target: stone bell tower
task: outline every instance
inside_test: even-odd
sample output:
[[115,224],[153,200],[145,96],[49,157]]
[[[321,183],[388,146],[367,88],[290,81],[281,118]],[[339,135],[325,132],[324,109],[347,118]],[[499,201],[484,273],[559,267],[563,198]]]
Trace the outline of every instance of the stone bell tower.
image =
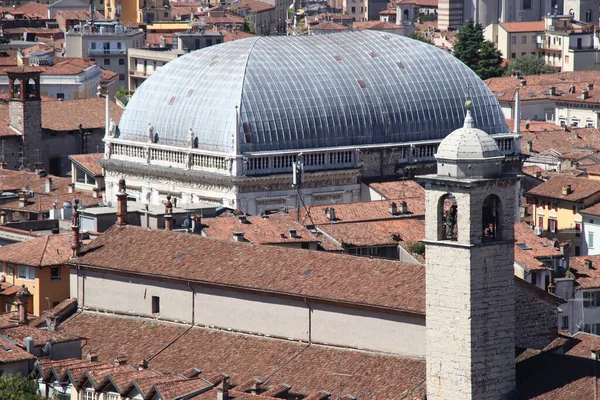
[[463,128],[454,131],[440,143],[437,154],[437,174],[418,177],[426,190],[426,270],[427,400],[502,399],[515,389],[514,292],[513,259],[515,196],[516,176],[504,174],[502,168],[504,156],[499,149],[495,140],[482,130],[476,129],[469,109],[471,104],[467,102],[467,112]]
[[7,72],[9,84],[9,119],[11,128],[22,135],[24,164],[25,168],[28,163],[32,165],[34,149],[41,145],[41,120],[40,71],[36,67],[22,66],[8,69]]

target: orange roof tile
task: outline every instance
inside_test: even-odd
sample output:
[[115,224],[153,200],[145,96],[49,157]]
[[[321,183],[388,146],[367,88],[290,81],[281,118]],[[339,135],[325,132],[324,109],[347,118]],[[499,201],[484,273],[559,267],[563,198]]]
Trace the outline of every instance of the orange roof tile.
[[312,30],[325,30],[340,31],[344,31],[349,29],[349,28],[345,26],[331,21],[327,21],[327,22],[320,23],[317,25],[310,28]]
[[413,180],[392,180],[394,181],[380,182],[373,182],[368,184],[368,186],[379,194],[387,199],[399,199],[414,198],[425,199],[425,189]]
[[[361,258],[352,256],[270,246],[260,246],[236,242],[229,242],[175,232],[150,230],[139,227],[115,225],[84,247],[78,263],[90,267],[101,267],[134,274],[152,274],[240,288],[253,291],[266,291],[294,296],[393,309],[420,314],[424,313],[424,270],[423,266],[393,261]],[[368,287],[359,283],[367,280],[371,283]],[[396,287],[403,287],[403,291],[399,294]],[[170,265],[169,269],[164,268],[165,263]],[[398,293],[390,297],[391,292]]]
[[412,242],[424,239],[425,227],[424,221],[412,218],[408,219],[400,219],[349,223],[321,225],[318,228],[345,246],[357,247],[374,246],[384,246],[397,245],[401,242]]
[[[206,236],[217,239],[226,240],[232,240],[233,232],[240,232],[244,233],[244,238],[248,241],[255,244],[273,244],[296,243],[317,242],[320,240],[307,229],[296,221],[290,216],[282,215],[284,216],[277,216],[263,217],[257,216],[245,218],[246,224],[238,217],[209,218],[202,219],[203,228],[203,232]],[[290,229],[296,230],[296,237],[291,237]]]
[[48,178],[52,179],[52,195],[67,193],[71,179],[52,175],[40,176],[37,173],[24,170],[20,171],[5,169],[0,169],[0,190],[6,192],[14,192],[22,190],[30,190],[37,194],[45,194],[46,179]]
[[530,21],[508,22],[498,24],[506,31],[510,33],[540,32],[545,32],[545,23],[542,19],[541,21]]
[[[541,184],[533,188],[526,193],[527,197],[533,197],[537,196],[575,202],[581,202],[600,192],[600,181],[584,178],[580,178],[565,176],[556,176]],[[562,195],[562,189],[569,185],[571,186],[571,192],[567,195]]]
[[102,176],[103,170],[99,160],[104,158],[103,153],[94,153],[92,154],[69,155],[69,159],[74,163],[81,167],[85,170],[90,173],[95,177]]
[[275,6],[258,0],[241,0],[237,3],[239,8],[247,8],[249,13],[259,13],[275,9]]
[[[589,255],[587,256],[583,256],[571,257],[569,260],[569,270],[574,274],[577,284],[581,287],[585,289],[600,288],[600,255]],[[592,265],[589,269],[585,267],[585,261],[587,260],[591,261]]]
[[70,234],[59,234],[55,235],[44,236],[30,240],[16,243],[0,247],[0,260],[4,262],[39,267],[64,264],[68,261],[72,253],[69,240],[71,236]]
[[29,353],[20,347],[1,337],[0,338],[0,364],[10,364],[10,363],[28,360],[35,360],[36,358],[34,355]]
[[31,19],[49,19],[48,5],[42,4],[31,1],[33,2],[28,2],[24,4],[17,8],[17,11],[25,15]]

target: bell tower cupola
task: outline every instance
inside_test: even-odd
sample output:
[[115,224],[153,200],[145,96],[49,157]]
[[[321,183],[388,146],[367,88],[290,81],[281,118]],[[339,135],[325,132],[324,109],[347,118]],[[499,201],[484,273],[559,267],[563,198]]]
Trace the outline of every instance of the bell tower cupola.
[[440,144],[436,156],[438,173],[417,177],[426,190],[426,255],[427,395],[428,400],[464,399],[499,400],[515,389],[514,301],[513,250],[516,176],[503,173],[502,165],[504,157],[493,137],[474,126],[471,101],[467,101],[464,126],[448,135]]

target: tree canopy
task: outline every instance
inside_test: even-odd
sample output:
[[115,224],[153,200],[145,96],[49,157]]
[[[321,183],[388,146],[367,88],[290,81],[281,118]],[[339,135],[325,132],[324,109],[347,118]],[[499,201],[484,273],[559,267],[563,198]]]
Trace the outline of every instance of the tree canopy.
[[411,32],[408,37],[412,39],[424,42],[429,44],[433,44],[432,40],[421,33],[415,30],[416,31]]
[[0,378],[0,399],[5,400],[41,400],[44,398],[36,394],[38,388],[36,382],[20,375],[2,375]]
[[505,72],[506,75],[510,75],[514,72],[517,71],[523,75],[535,75],[543,73],[550,73],[557,72],[549,65],[544,63],[543,58],[533,55],[524,55],[519,57],[518,57],[510,63]]
[[493,77],[501,76],[503,72],[501,53],[495,48],[491,42],[484,40],[483,31],[483,25],[474,23],[473,19],[469,19],[464,26],[460,28],[456,36],[457,41],[454,47],[454,56],[461,60],[475,72],[476,72],[481,79],[487,79]]

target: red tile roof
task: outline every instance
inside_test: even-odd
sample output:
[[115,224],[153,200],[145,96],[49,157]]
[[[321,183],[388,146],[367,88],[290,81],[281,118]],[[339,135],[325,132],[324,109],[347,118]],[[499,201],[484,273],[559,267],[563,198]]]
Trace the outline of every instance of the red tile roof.
[[[558,152],[563,158],[572,157],[578,158],[598,151],[600,148],[600,132],[595,128],[570,128],[566,131],[554,125],[551,125],[554,129],[546,131],[529,131],[522,129],[521,132],[523,136],[521,140],[521,153],[534,156],[540,154],[546,154],[550,152]],[[528,151],[528,141],[532,142],[532,152]],[[572,152],[577,152],[578,157]]]
[[15,10],[31,19],[49,19],[48,6],[45,4],[41,4],[34,1],[23,4]]
[[31,337],[34,341],[34,346],[44,346],[48,340],[52,343],[60,343],[71,342],[80,340],[79,336],[70,334],[65,332],[60,332],[44,330],[26,325],[20,325],[13,327],[5,328],[0,331],[0,334],[15,342],[20,346],[25,347],[24,338]]
[[[232,240],[233,232],[240,232],[244,233],[244,238],[248,241],[255,244],[273,244],[296,243],[318,242],[321,240],[290,216],[286,215],[265,217],[255,216],[245,218],[246,224],[238,217],[208,218],[202,219],[203,229],[203,233],[208,237],[224,240]],[[290,233],[291,229],[296,230],[297,237],[292,237]]]
[[[515,240],[515,244],[527,244],[530,249],[528,250],[520,250],[526,252],[536,258],[562,257],[563,256],[559,249],[554,246],[553,241],[536,235],[533,230],[528,224],[520,222],[521,223],[515,223],[514,228]],[[518,246],[515,246],[515,251],[517,251]]]
[[[496,97],[500,101],[507,101],[514,102],[515,94],[517,87],[519,87],[521,102],[534,101],[538,101],[541,99],[550,99],[556,101],[565,101],[581,103],[600,104],[600,71],[576,71],[574,72],[564,72],[552,74],[532,75],[522,77],[526,82],[526,86],[520,86],[520,81],[512,77],[507,77],[491,78],[485,81]],[[581,99],[581,91],[587,87],[589,83],[593,84],[593,89],[589,92],[589,96],[586,100]],[[556,87],[556,95],[550,95],[550,87]],[[575,92],[571,94],[569,91],[570,86],[575,85]]]
[[36,358],[34,355],[29,353],[20,347],[1,337],[0,338],[0,364],[9,364],[15,362],[30,360],[35,360]]
[[[370,221],[414,217],[424,217],[425,213],[425,200],[423,191],[423,196],[410,197],[393,200],[372,201],[319,206],[307,206],[309,216],[305,208],[301,210],[301,222],[305,225],[319,225],[331,223],[325,211],[328,208],[335,208],[336,223]],[[406,201],[408,208],[408,214],[403,216],[395,216],[389,213],[390,203],[395,202],[398,208],[399,208],[402,201]],[[290,211],[290,215],[294,215],[295,211]]]
[[413,180],[392,180],[394,181],[380,182],[373,182],[368,184],[369,188],[373,189],[379,194],[387,199],[403,199],[412,198],[423,199],[424,203],[425,195],[425,189]]
[[386,246],[397,245],[401,242],[414,242],[424,239],[425,227],[425,221],[411,218],[409,219],[399,219],[365,222],[320,225],[318,228],[345,246],[357,247],[372,246]]
[[[78,263],[88,266],[94,266],[138,274],[152,274],[240,288],[253,291],[265,291],[309,298],[387,308],[422,314],[424,310],[424,270],[422,266],[393,261],[369,259],[351,256],[272,246],[260,246],[237,242],[229,242],[175,232],[152,230],[131,226],[119,226],[115,225],[85,247]],[[171,266],[167,269],[163,268],[166,262]],[[371,282],[368,286],[362,285],[365,281]],[[397,287],[403,287],[399,293]]]
[[16,200],[8,201],[3,204],[0,204],[0,210],[20,211],[41,214],[46,213],[55,208],[60,208],[64,202],[70,202],[76,199],[80,200],[80,205],[83,207],[90,207],[97,206],[101,203],[101,199],[93,197],[93,193],[89,192],[78,191],[71,193],[67,193],[43,195],[27,198],[24,206],[21,206],[20,200]]
[[[590,255],[586,256],[571,257],[569,260],[569,269],[574,275],[578,285],[585,289],[600,288],[600,255]],[[592,264],[591,268],[585,268],[585,260],[589,260]]]
[[545,32],[545,23],[542,19],[541,21],[532,21],[510,22],[506,22],[498,24],[505,30],[510,33],[540,32]]
[[311,27],[310,29],[319,31],[320,30],[342,31],[348,30],[349,28],[345,26],[331,21],[327,21]]
[[69,159],[74,163],[82,168],[87,172],[92,174],[95,178],[103,175],[103,170],[101,165],[98,160],[103,159],[103,153],[94,153],[92,154],[69,155]]
[[240,0],[237,4],[239,8],[247,8],[249,13],[259,13],[272,10],[276,8],[275,6],[261,1],[255,0]]
[[43,267],[55,265],[61,265],[67,262],[71,256],[72,252],[70,245],[70,240],[71,234],[55,234],[41,237],[0,247],[0,261],[9,263],[39,267]]
[[[84,129],[100,129],[105,127],[105,99],[94,97],[91,98],[71,100],[42,102],[42,128],[55,131],[70,131],[77,130],[80,123]],[[115,102],[111,101],[110,106],[111,118],[118,124],[121,116],[124,110],[118,106]],[[81,118],[64,118],[64,115],[81,116]]]
[[[595,180],[584,178],[580,178],[565,176],[556,176],[531,189],[526,193],[527,197],[542,197],[575,202],[582,202],[599,193],[600,193],[600,180]],[[571,192],[567,195],[562,195],[562,189],[569,185],[571,186]]]
[[52,178],[52,195],[68,193],[68,186],[71,182],[71,179],[52,175],[40,176],[34,172],[27,171],[25,170],[19,171],[4,169],[0,169],[0,190],[6,192],[14,192],[26,189],[38,194],[45,194],[45,187],[47,178]]
[[[305,343],[233,333],[195,327],[187,332],[150,362],[150,367],[163,372],[174,372],[193,367],[199,367],[204,371],[202,375],[206,377],[222,371],[230,375],[232,384],[240,384],[252,378],[266,380],[265,384],[284,382],[290,385],[294,393],[312,393],[322,389],[331,392],[333,397],[344,394],[352,394],[360,398],[378,399],[382,400],[401,397],[423,382],[425,375],[425,362],[400,356],[331,347],[313,344],[309,346]],[[63,325],[59,330],[89,338],[83,350],[86,354],[89,348],[95,349],[100,361],[109,361],[117,354],[126,354],[129,360],[138,360],[149,357],[155,353],[158,346],[147,348],[148,344],[160,343],[161,348],[188,327],[136,318],[128,318],[111,315],[84,312],[77,315]]]

